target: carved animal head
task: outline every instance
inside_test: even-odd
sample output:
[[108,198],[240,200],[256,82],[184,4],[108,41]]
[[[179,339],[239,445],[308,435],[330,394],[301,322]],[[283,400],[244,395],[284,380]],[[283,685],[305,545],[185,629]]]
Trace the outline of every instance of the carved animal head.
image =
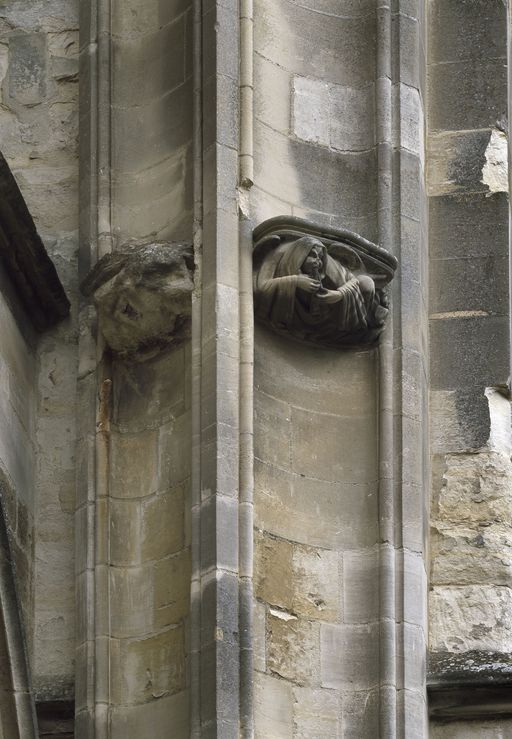
[[151,357],[164,347],[177,344],[190,336],[191,296],[193,288],[193,254],[191,244],[182,242],[162,243],[155,242],[143,245],[130,244],[102,258],[97,264],[82,285],[82,292],[86,295],[93,295],[98,312],[100,327],[106,341],[115,354],[136,359]]

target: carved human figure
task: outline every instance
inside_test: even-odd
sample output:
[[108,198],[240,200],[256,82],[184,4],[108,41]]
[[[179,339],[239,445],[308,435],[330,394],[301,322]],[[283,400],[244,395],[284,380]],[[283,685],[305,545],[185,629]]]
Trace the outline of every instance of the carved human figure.
[[256,313],[259,318],[268,322],[276,329],[291,332],[294,336],[308,341],[332,344],[367,342],[377,337],[381,330],[388,312],[381,295],[376,292],[374,280],[367,274],[362,273],[362,264],[356,254],[346,247],[353,261],[360,261],[361,273],[346,266],[337,258],[330,256],[328,249],[320,240],[310,236],[304,236],[292,242],[286,242],[267,252],[255,276],[255,291]]

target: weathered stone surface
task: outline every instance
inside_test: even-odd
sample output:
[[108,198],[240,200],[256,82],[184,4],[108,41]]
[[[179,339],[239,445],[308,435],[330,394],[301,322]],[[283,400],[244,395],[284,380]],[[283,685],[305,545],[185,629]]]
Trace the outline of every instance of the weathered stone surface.
[[111,493],[114,497],[125,498],[135,498],[146,497],[157,491],[157,434],[153,431],[148,431],[143,434],[112,434],[112,454],[111,458],[112,472]]
[[167,244],[155,243],[146,245],[128,245],[101,259],[81,286],[86,296],[93,295],[98,310],[101,329],[110,348],[120,356],[145,358],[153,356],[163,348],[180,342],[189,337],[190,325],[193,257],[190,245],[183,243]]
[[293,739],[293,723],[292,712],[293,706],[292,685],[286,681],[273,676],[256,673],[255,678],[255,736],[260,739],[271,736],[279,737],[283,739]]
[[[437,64],[430,67],[430,87],[437,92],[430,105],[430,120],[431,130],[466,130],[492,128],[506,111],[506,58],[490,59],[486,52],[484,60],[455,61],[448,64]],[[472,68],[474,73],[467,73]]]
[[478,649],[500,652],[512,652],[512,590],[508,587],[498,587],[491,581],[488,586],[467,585],[463,587],[435,587],[430,597],[431,647],[433,651],[467,651]]
[[149,726],[155,736],[165,736],[171,725],[173,734],[176,739],[188,739],[190,735],[189,730],[189,723],[190,697],[186,690],[175,695],[162,697],[157,701],[153,700],[137,705],[115,707],[112,712],[112,739],[141,739]]
[[184,547],[185,527],[185,509],[184,492],[182,487],[177,487],[170,491],[144,500],[141,505],[141,555],[144,560],[159,560],[169,555],[179,552]]
[[348,17],[318,12],[304,6],[264,0],[256,17],[255,35],[260,53],[287,69],[303,75],[354,86],[360,86],[373,79],[373,56],[368,50],[372,48],[375,40],[375,17],[371,14]]
[[473,0],[469,6],[460,3],[456,0],[433,0],[430,10],[431,33],[429,37],[433,59],[439,62],[481,60],[483,54],[490,58],[506,57],[505,15],[506,11],[502,3],[487,2],[487,0]]
[[[464,386],[475,386],[479,385],[483,388],[494,384],[506,384],[509,372],[507,352],[503,351],[508,342],[508,321],[506,317],[489,315],[476,311],[469,311],[445,315],[441,314],[431,321],[432,371],[432,385],[434,389],[454,389]],[[473,352],[469,359],[470,347],[479,346],[479,352]]]
[[184,634],[182,626],[169,629],[161,633],[144,639],[130,640],[121,640],[112,644],[112,676],[113,698],[116,703],[128,705],[157,700],[165,696],[179,693],[185,689],[185,673],[186,667]]
[[377,690],[366,691],[342,692],[342,698],[343,712],[342,716],[343,736],[344,739],[360,739],[363,737],[369,737],[378,736],[379,728],[379,695]]
[[377,541],[377,496],[375,484],[330,483],[285,473],[277,468],[257,462],[255,498],[258,509],[258,526],[272,534],[311,546],[334,549],[353,549],[361,545],[370,546]]
[[334,689],[349,689],[359,691],[366,690],[378,685],[378,628],[376,624],[359,626],[326,624],[321,625],[321,683],[322,687]]
[[[190,375],[190,343],[172,349],[144,362],[116,362],[113,368],[112,422],[123,433],[133,433],[162,428],[162,433],[166,434],[164,427],[175,419],[182,416],[190,401],[189,381]],[[147,443],[152,447],[150,455],[152,460],[159,444],[153,440],[149,434]],[[164,462],[162,472],[166,469]]]
[[439,196],[463,192],[472,193],[488,192],[489,188],[483,180],[483,171],[486,161],[486,151],[489,144],[491,133],[489,129],[457,132],[450,131],[430,135],[428,143],[429,165],[428,189],[431,196]]
[[377,620],[379,609],[379,594],[378,590],[379,574],[379,553],[376,546],[367,550],[355,551],[348,551],[343,554],[343,620],[348,623],[367,623]]
[[177,624],[183,621],[189,613],[190,607],[190,585],[191,573],[190,550],[185,550],[176,556],[164,559],[155,564],[154,577],[154,616],[155,628],[159,629],[171,624]]
[[[328,482],[335,482],[340,480],[354,484],[369,482],[372,478],[372,470],[376,457],[376,434],[371,418],[350,418],[306,411],[295,407],[292,412],[292,463],[295,473],[305,478],[312,478]],[[318,440],[312,449],[311,438]]]
[[[375,171],[376,159],[374,150],[363,152],[340,152],[296,139],[289,139],[257,121],[255,125],[255,162],[258,181],[265,184],[265,191],[289,206],[281,209],[281,213],[291,212],[291,206],[303,208],[306,202],[309,209],[325,213],[336,212],[343,225],[353,224],[354,220],[375,212],[376,196],[375,184],[371,179]],[[305,173],[302,179],[298,179],[296,162],[301,162],[300,170]],[[269,165],[277,160],[281,163],[279,171]]]
[[333,691],[298,687],[293,687],[293,730],[294,739],[311,739],[311,737],[322,737],[322,739],[338,739],[341,735],[341,697]]
[[432,549],[432,584],[437,585],[466,585],[481,584],[510,585],[512,581],[512,539],[509,525],[512,503],[510,496],[512,469],[508,457],[498,452],[482,452],[470,455],[447,455],[442,486],[434,501]]
[[338,621],[340,616],[341,581],[340,562],[339,553],[297,545],[291,542],[271,537],[260,531],[256,536],[256,545],[255,592],[256,596],[270,605],[308,619],[326,621]]
[[45,33],[13,34],[9,40],[9,94],[13,101],[25,105],[34,105],[42,102],[46,96],[47,88],[47,37]]
[[154,602],[154,587],[152,578],[153,570],[152,564],[141,567],[112,567],[110,575],[111,609],[111,633],[114,637],[119,638],[143,636],[153,631],[154,615],[152,606]]
[[492,198],[482,193],[473,195],[441,196],[429,198],[430,220],[429,224],[430,234],[431,257],[435,259],[467,258],[474,259],[507,256],[508,208],[507,197],[503,194],[496,194]]
[[[283,342],[282,338],[256,325],[256,341],[259,347],[255,357],[256,373],[255,377],[256,389],[264,392],[269,398],[270,407],[267,412],[271,412],[274,399],[308,411],[342,416],[373,416],[376,408],[376,396],[374,390],[377,376],[376,353],[372,351],[344,353],[336,353],[289,342]],[[267,459],[256,452],[263,460]],[[258,435],[254,443],[258,444]]]
[[301,685],[320,685],[320,625],[314,622],[306,621],[293,616],[287,612],[276,609],[270,609],[267,615],[267,666],[270,672]]
[[253,638],[254,660],[254,670],[263,674],[266,670],[266,606],[256,601],[254,602],[253,623]]
[[329,85],[322,80],[296,76],[293,80],[293,132],[299,139],[326,146],[330,146],[330,126],[329,115],[324,112],[329,110]]

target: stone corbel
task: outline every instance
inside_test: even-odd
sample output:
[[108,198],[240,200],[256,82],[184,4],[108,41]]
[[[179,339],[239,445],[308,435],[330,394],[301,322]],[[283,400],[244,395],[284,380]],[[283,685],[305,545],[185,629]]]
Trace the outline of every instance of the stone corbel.
[[306,343],[336,348],[366,346],[375,344],[383,330],[389,310],[384,287],[393,279],[397,266],[397,259],[384,249],[351,231],[324,227],[304,219],[288,216],[283,216],[267,220],[255,229],[253,258],[255,305],[256,318],[277,332]]
[[190,337],[194,261],[192,245],[187,242],[154,242],[147,244],[127,244],[100,259],[81,285],[82,292],[87,297],[92,296],[97,309],[100,329],[107,344],[115,356],[137,362],[151,358],[165,349],[178,344]]

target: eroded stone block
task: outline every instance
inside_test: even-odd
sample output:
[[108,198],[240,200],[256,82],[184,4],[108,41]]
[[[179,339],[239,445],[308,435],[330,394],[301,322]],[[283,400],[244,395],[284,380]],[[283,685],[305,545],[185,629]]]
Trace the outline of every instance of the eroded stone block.
[[269,536],[262,532],[256,535],[256,581],[255,588],[256,596],[272,606],[283,609],[293,614],[318,621],[337,621],[340,617],[341,576],[339,554],[335,552],[303,546]]
[[286,679],[302,685],[318,685],[320,681],[320,624],[303,620],[277,609],[270,609],[267,615],[267,666],[270,671]]
[[44,100],[47,90],[47,41],[46,33],[25,33],[11,36],[9,40],[9,65],[8,69],[9,85],[9,95],[15,101],[23,105],[36,105]]

